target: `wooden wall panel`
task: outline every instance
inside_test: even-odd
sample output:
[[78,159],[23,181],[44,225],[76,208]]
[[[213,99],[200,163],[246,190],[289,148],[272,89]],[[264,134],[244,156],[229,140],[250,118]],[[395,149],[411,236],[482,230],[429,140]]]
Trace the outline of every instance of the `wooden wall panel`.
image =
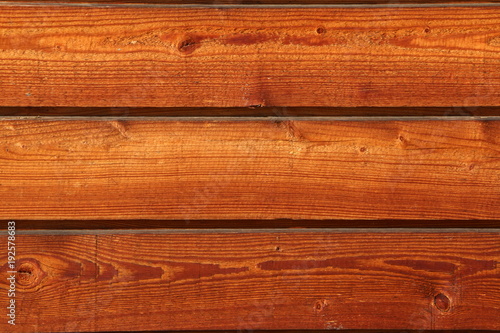
[[494,106],[500,104],[500,6],[453,7],[323,8],[148,8],[140,6],[101,7],[65,6],[15,6],[1,5],[0,13],[0,106],[186,107],[287,106],[423,106]]
[[[413,331],[500,330],[500,0],[80,0],[29,1],[0,2],[0,223],[16,220],[15,252],[0,251],[0,304],[10,304],[10,277],[15,276],[16,327],[0,319],[0,332],[56,332],[256,330],[347,330],[352,333]],[[0,244],[7,245],[7,236],[0,234]]]
[[[33,332],[198,329],[399,329],[500,329],[500,233],[498,229],[481,232],[442,232],[426,230],[399,232],[376,229],[370,232],[330,231],[291,232],[276,230],[272,232],[252,231],[246,232],[168,231],[152,234],[147,231],[71,235],[67,232],[18,236],[18,283],[16,332]],[[6,288],[5,257],[1,257],[1,287]],[[0,329],[6,331],[6,321],[1,320]],[[6,293],[1,292],[0,299],[6,298]],[[7,238],[3,235],[0,239],[4,244]]]
[[441,120],[418,119],[392,120],[349,118],[322,118],[308,119],[284,118],[269,120],[226,118],[222,120],[207,118],[134,118],[57,120],[27,118],[19,120],[4,118],[0,123],[0,195],[3,201],[0,210],[0,219],[160,219],[194,220],[204,219],[499,219],[500,195],[500,122],[495,117]]

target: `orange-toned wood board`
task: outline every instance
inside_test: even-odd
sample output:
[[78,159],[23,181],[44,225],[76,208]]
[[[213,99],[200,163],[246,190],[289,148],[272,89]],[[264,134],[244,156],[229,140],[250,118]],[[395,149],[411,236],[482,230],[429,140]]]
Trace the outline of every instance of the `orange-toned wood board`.
[[[164,230],[155,234],[145,230],[87,234],[64,231],[47,234],[19,234],[16,239],[17,255],[16,325],[13,330],[4,320],[0,321],[0,330],[12,332],[70,332],[130,330],[231,329],[248,330],[267,329],[500,329],[500,230],[488,229],[481,232],[414,230],[410,232],[391,232],[381,229],[359,232],[346,230],[326,231],[317,229],[297,232],[276,229],[272,231],[215,231]],[[2,256],[0,280],[2,289],[7,288],[6,258]],[[6,244],[6,236],[1,236],[0,241]],[[1,292],[0,299],[6,298],[6,292]]]
[[187,107],[288,106],[391,106],[494,106],[500,104],[500,5],[472,6],[389,7],[255,8],[229,8],[120,6],[108,5],[81,6],[71,5],[21,6],[1,4],[0,12],[0,106]]
[[407,118],[401,121],[390,118],[272,118],[268,120],[248,118],[123,118],[5,118],[0,119],[0,219],[48,220],[151,219],[163,220],[272,219],[500,219],[500,123],[496,117],[424,118]]

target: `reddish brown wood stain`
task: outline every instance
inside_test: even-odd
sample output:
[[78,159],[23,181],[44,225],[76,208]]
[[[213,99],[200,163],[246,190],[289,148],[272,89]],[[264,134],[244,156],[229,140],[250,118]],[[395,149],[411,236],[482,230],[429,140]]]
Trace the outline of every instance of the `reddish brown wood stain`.
[[497,40],[500,35],[499,6],[407,8],[181,8],[45,6],[4,6],[0,8],[0,78],[0,104],[6,106],[195,107],[306,106],[352,107],[361,106],[494,106],[500,104],[500,58]]
[[[292,3],[299,6],[227,6],[223,4],[274,4],[294,2],[286,0],[190,0],[182,2],[209,6],[154,6],[158,4],[180,4],[180,0],[88,0],[84,7],[67,0],[54,0],[58,5],[0,4],[0,115],[38,116],[42,119],[15,117],[0,119],[0,219],[16,219],[16,327],[0,320],[0,332],[69,332],[187,330],[371,330],[500,330],[500,231],[500,188],[500,122],[498,117],[463,117],[457,120],[445,116],[500,116],[500,7],[469,0],[466,5],[404,6],[400,4],[447,3],[440,0],[403,0],[384,6],[306,7],[310,4],[375,4],[381,0],[309,0]],[[0,253],[0,304],[7,304],[9,269],[6,256]],[[115,116],[119,118],[43,118],[47,116]],[[368,116],[419,116],[414,118],[372,118]],[[374,229],[333,229],[340,227],[369,227]],[[56,230],[65,228],[106,230]],[[364,118],[331,117],[356,115]],[[422,229],[428,227],[465,229]],[[237,116],[276,117],[270,119]]]
[[[500,301],[500,234],[496,232],[432,232],[418,232],[276,232],[214,233],[209,231],[150,234],[146,231],[132,234],[68,235],[19,235],[18,306],[19,319],[16,332],[200,329],[417,329],[499,329]],[[5,284],[5,270],[3,265],[0,284]],[[0,321],[0,330],[7,330],[5,321]]]
[[148,120],[26,120],[4,120],[0,122],[0,194],[3,199],[0,214],[1,219],[157,219],[161,220],[248,219],[499,219],[500,198],[498,149],[500,134],[500,122],[491,120],[463,121],[427,120],[397,121],[363,120],[349,121],[279,120],[170,121]]

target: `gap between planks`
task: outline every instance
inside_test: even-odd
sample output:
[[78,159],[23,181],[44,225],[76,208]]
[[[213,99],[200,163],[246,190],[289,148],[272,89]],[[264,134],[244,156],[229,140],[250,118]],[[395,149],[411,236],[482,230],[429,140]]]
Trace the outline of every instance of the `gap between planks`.
[[471,228],[475,230],[479,228],[500,228],[500,220],[404,220],[336,220],[332,221],[326,220],[288,220],[284,219],[274,220],[254,220],[241,219],[237,220],[134,220],[59,220],[55,223],[49,220],[15,220],[22,230],[56,230],[60,229],[75,230],[89,229],[106,230],[146,229],[150,230],[165,229],[175,230],[188,229],[215,229],[219,230],[228,229],[246,230],[253,229],[265,230],[280,229],[296,229],[300,230],[332,228],[343,229],[364,229],[385,228],[407,230],[415,228],[434,228],[434,230],[464,228]]
[[90,229],[74,230],[61,229],[49,230],[23,230],[22,226],[17,225],[16,233],[20,235],[106,235],[135,234],[139,235],[144,234],[156,234],[160,235],[177,234],[239,234],[268,233],[291,234],[324,233],[333,234],[337,233],[341,234],[350,233],[362,234],[381,233],[421,234],[432,233],[500,233],[500,228],[442,228],[438,229],[424,228],[307,228],[287,229],[283,228],[267,229],[171,229],[167,228],[157,229],[123,229],[101,230]]
[[251,117],[302,117],[306,116],[315,117],[319,116],[328,117],[360,116],[364,117],[383,116],[403,117],[434,116],[500,116],[500,107],[487,107],[483,106],[473,107],[464,106],[442,107],[353,107],[287,107],[283,106],[267,107],[257,105],[252,107],[224,108],[211,107],[195,108],[182,107],[152,108],[108,107],[99,108],[93,107],[0,107],[0,117],[7,116],[36,116],[40,117],[51,116],[117,116],[128,117],[147,116],[210,117],[234,116]]

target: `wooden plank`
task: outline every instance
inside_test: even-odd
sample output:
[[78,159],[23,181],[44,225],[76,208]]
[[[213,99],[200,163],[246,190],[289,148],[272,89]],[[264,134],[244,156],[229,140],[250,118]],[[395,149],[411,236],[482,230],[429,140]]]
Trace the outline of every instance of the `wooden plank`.
[[55,220],[136,219],[178,220],[233,219],[316,219],[320,220],[353,219],[500,219],[500,122],[494,118],[459,118],[448,120],[372,118],[313,118],[318,120],[291,118],[260,120],[251,118],[197,118],[135,118],[59,120],[25,118],[20,120],[5,118],[0,121],[0,219]]
[[[297,232],[285,231],[214,232],[209,231],[191,232],[185,230],[176,232],[169,231],[153,234],[146,231],[81,234],[19,235],[16,240],[17,251],[16,332],[36,332],[141,330],[224,329],[252,330],[259,329],[500,329],[500,231],[470,232],[420,232],[393,232],[385,230],[378,232],[324,231]],[[3,255],[1,281],[6,281],[6,259]],[[1,331],[11,331],[5,319],[0,324]],[[1,293],[0,297],[5,305],[7,293]],[[1,236],[1,242],[6,244],[6,236]]]
[[500,116],[500,106],[482,107],[393,107],[389,108],[385,107],[264,107],[260,106],[231,108],[218,108],[212,107],[197,108],[179,107],[159,108],[99,107],[0,107],[0,116],[121,116],[130,117],[145,116],[206,117],[232,116],[255,117],[281,116],[285,117],[294,116],[351,116],[396,116],[400,117],[431,116]]
[[393,106],[500,106],[500,7],[495,5],[466,7],[451,6],[362,8],[358,7],[334,8],[216,8],[120,6],[12,6],[0,5],[0,106],[187,107],[304,106]]

